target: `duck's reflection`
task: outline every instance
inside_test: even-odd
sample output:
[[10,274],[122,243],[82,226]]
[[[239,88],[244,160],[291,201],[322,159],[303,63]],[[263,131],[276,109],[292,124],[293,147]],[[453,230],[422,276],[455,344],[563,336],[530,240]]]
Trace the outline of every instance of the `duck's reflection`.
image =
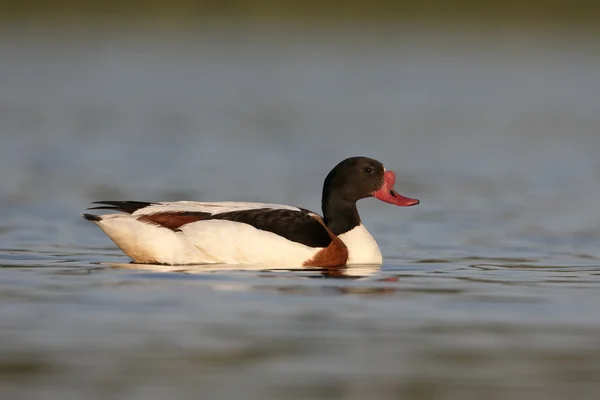
[[[318,294],[329,293],[363,295],[388,295],[397,293],[400,288],[397,283],[399,278],[395,276],[386,276],[382,274],[380,265],[356,265],[325,268],[275,268],[262,265],[193,265],[177,266],[146,264],[106,263],[106,265],[114,268],[162,273],[173,273],[198,276],[210,274],[224,274],[224,281],[210,279],[207,283],[211,288],[219,290],[251,290],[292,294]],[[326,283],[315,285],[307,281],[326,278],[332,280]],[[231,281],[232,274],[244,274],[242,280]],[[257,274],[250,274],[249,280],[245,280],[248,271],[255,271]],[[263,278],[278,278],[271,280]],[[261,279],[257,283],[256,278]]]
[[280,274],[290,277],[296,275],[304,277],[317,278],[333,278],[356,279],[371,277],[375,275],[381,271],[381,265],[357,265],[321,268],[308,267],[306,268],[279,268],[257,264],[238,264],[234,265],[226,264],[194,265],[171,265],[149,264],[123,263],[101,263],[114,268],[165,273],[173,273],[196,274],[242,272],[253,271]]

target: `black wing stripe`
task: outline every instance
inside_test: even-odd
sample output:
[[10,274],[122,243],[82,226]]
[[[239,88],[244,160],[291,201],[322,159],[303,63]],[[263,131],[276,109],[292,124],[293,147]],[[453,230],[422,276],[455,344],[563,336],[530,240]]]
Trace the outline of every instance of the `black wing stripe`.
[[107,210],[119,211],[131,214],[138,210],[149,206],[159,204],[157,203],[146,202],[132,201],[96,201],[91,204],[102,204],[102,206],[88,208],[88,210],[102,209]]
[[332,240],[324,226],[306,212],[283,209],[272,209],[264,208],[262,209],[257,209],[227,212],[213,215],[209,219],[225,220],[249,224],[258,229],[271,232],[283,237],[289,240],[303,244],[310,247],[328,247]]

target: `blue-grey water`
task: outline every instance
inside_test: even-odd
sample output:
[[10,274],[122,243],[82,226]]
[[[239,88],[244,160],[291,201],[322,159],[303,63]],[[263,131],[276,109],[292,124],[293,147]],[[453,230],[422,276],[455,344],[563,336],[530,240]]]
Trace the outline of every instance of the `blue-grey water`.
[[[140,27],[22,27],[15,24],[0,29],[0,390],[2,399],[296,399],[600,399],[600,49],[598,36],[550,30],[460,30],[419,27],[396,29],[302,27],[210,26],[181,31]],[[419,207],[396,208],[369,198],[358,203],[362,219],[381,245],[384,265],[323,271],[256,268],[249,270],[234,266],[168,268],[133,265],[98,228],[79,217],[92,200],[238,200],[283,203],[319,210],[322,179],[334,164],[351,155],[373,156],[398,173],[398,192],[421,199]]]

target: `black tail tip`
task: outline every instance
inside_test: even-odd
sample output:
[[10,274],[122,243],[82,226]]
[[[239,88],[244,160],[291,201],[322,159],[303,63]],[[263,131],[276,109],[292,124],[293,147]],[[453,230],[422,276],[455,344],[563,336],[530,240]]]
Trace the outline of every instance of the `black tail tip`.
[[101,217],[93,214],[85,213],[81,215],[84,216],[82,217],[89,221],[96,222],[101,221],[102,219]]

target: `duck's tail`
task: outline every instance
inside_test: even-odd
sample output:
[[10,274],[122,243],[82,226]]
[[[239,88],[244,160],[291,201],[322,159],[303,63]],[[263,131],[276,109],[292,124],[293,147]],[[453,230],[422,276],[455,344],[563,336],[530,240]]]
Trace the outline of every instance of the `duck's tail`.
[[102,217],[101,217],[97,215],[87,213],[83,213],[82,216],[85,219],[94,223],[102,221]]

